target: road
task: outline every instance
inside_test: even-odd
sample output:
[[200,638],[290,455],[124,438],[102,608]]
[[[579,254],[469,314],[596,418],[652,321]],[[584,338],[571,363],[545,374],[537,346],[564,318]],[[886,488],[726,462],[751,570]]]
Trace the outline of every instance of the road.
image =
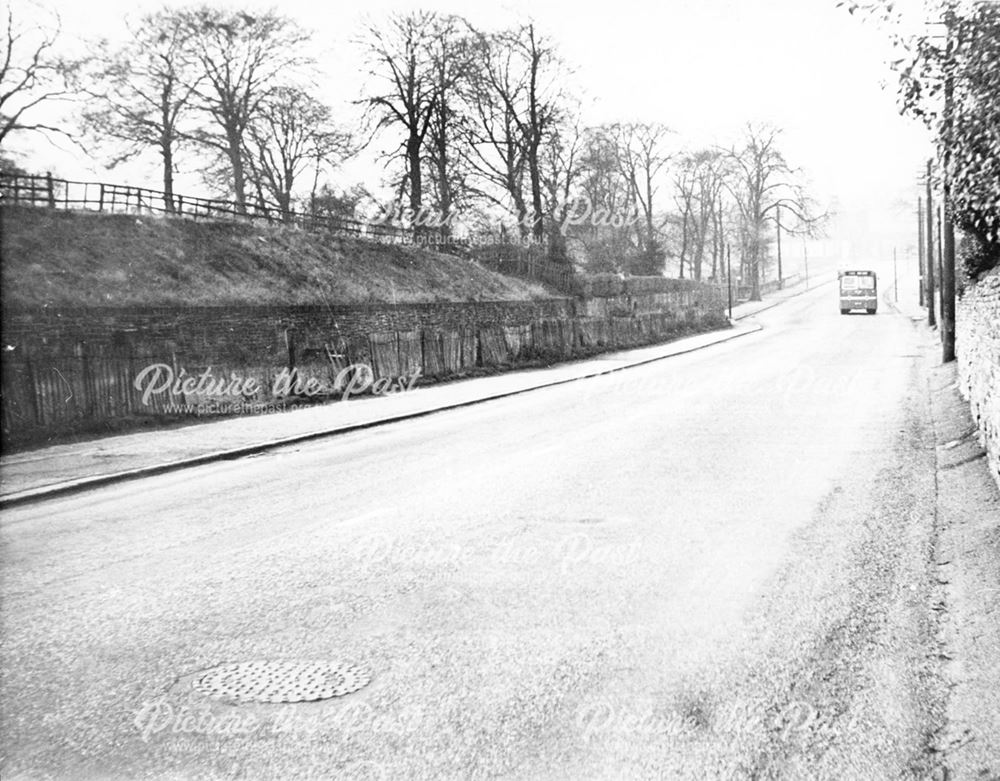
[[[925,778],[937,773],[932,745],[942,717],[932,578],[934,455],[917,333],[900,314],[840,317],[832,287],[823,287],[760,315],[762,332],[714,347],[623,372],[394,425],[18,508],[2,517],[4,779],[423,778]],[[254,660],[351,661],[371,670],[372,683],[354,694],[311,704],[234,704],[205,697],[191,686],[198,672],[219,664]]]

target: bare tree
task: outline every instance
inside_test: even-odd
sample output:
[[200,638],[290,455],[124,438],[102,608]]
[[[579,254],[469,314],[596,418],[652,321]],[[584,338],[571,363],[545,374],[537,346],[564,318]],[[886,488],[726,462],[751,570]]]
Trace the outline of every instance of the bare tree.
[[697,195],[697,174],[690,157],[686,157],[678,168],[674,176],[674,201],[678,209],[678,220],[681,234],[680,238],[679,259],[679,277],[683,279],[685,275],[685,268],[693,238],[694,228],[693,224]]
[[527,220],[532,237],[540,243],[544,238],[544,193],[541,169],[542,146],[558,120],[563,96],[559,85],[560,63],[551,41],[538,34],[532,23],[515,29],[493,34],[478,33],[478,52],[482,66],[476,82],[487,93],[476,102],[476,116],[482,126],[489,131],[491,145],[506,163],[500,178],[505,178],[522,226]]
[[470,191],[481,198],[513,213],[522,238],[530,228],[524,191],[526,150],[519,120],[525,84],[513,50],[497,35],[477,33],[467,81],[463,85],[465,113],[462,153],[472,177]]
[[22,23],[15,17],[12,5],[7,7],[3,37],[4,48],[0,53],[0,145],[14,132],[56,133],[71,138],[66,129],[37,120],[37,109],[47,103],[72,99],[75,93],[70,81],[80,64],[57,56],[54,51],[61,29],[59,16],[54,14],[50,22],[41,21]]
[[384,27],[369,27],[364,44],[371,60],[372,74],[380,81],[376,93],[363,100],[375,122],[375,131],[400,126],[403,138],[398,150],[389,157],[395,158],[402,154],[406,167],[405,188],[409,193],[409,203],[414,216],[419,218],[423,205],[422,163],[424,146],[439,98],[438,81],[435,77],[433,52],[436,35],[439,29],[439,17],[432,12],[419,11],[406,14],[391,16]]
[[615,126],[601,126],[587,129],[583,135],[579,159],[580,170],[577,196],[571,216],[570,234],[578,237],[586,248],[588,268],[594,272],[620,272],[627,269],[636,250],[633,231],[638,215],[632,181],[623,174],[618,148],[614,135]]
[[726,215],[724,200],[727,176],[731,175],[727,157],[717,149],[705,150],[711,156],[706,166],[707,170],[703,181],[702,198],[710,201],[711,253],[712,260],[711,275],[712,279],[718,280],[726,274],[725,257],[727,246]]
[[671,158],[665,149],[666,138],[672,131],[662,124],[626,123],[612,126],[621,174],[630,185],[636,205],[641,210],[644,222],[644,231],[636,231],[641,257],[642,272],[651,274],[662,273],[664,257],[658,235],[664,224],[656,219],[657,199],[662,174]]
[[450,236],[454,207],[464,199],[467,191],[464,157],[457,147],[463,136],[462,86],[467,76],[475,47],[463,21],[456,16],[443,16],[436,20],[432,35],[431,68],[436,94],[428,131],[428,153],[435,204],[439,215],[441,236],[443,240]]
[[550,42],[537,34],[533,24],[527,24],[508,37],[512,47],[521,54],[526,72],[525,104],[523,113],[516,115],[525,146],[525,158],[531,194],[533,215],[533,237],[540,242],[544,236],[543,213],[543,198],[541,178],[540,148],[550,128],[558,119],[559,95],[551,72],[557,64],[554,48]]
[[721,155],[716,150],[699,150],[682,157],[674,178],[675,192],[675,202],[679,208],[681,230],[680,277],[684,276],[685,261],[689,262],[692,279],[702,280],[705,253],[711,234],[713,238],[712,251],[712,276],[716,276],[719,249],[716,235],[719,217],[717,213],[719,197],[723,184],[723,168]]
[[198,73],[198,82],[194,86],[194,104],[207,116],[213,128],[200,130],[192,135],[196,140],[224,156],[230,170],[232,187],[238,209],[245,212],[247,179],[244,154],[248,129],[272,88],[285,84],[310,62],[302,50],[310,37],[291,20],[271,12],[253,16],[245,12],[231,12],[207,5],[175,12],[185,32],[192,73]]
[[573,205],[572,193],[582,172],[580,160],[583,143],[583,133],[578,121],[557,129],[551,135],[543,149],[540,171],[540,178],[545,192],[545,214],[549,228],[549,259],[561,263],[570,263],[563,226]]
[[102,147],[109,140],[115,142],[115,152],[109,164],[114,167],[152,149],[157,151],[161,159],[165,206],[168,211],[174,210],[173,187],[176,152],[185,139],[182,121],[191,99],[201,80],[198,75],[184,72],[187,28],[178,17],[164,11],[143,16],[131,30],[131,41],[114,49],[107,41],[99,41],[88,78],[89,86],[86,91],[91,98],[83,113],[83,124],[88,134]]
[[726,185],[739,210],[742,224],[743,251],[751,283],[751,300],[760,300],[760,290],[762,266],[765,261],[766,224],[775,220],[778,209],[782,209],[796,220],[798,227],[793,227],[790,232],[812,230],[822,218],[813,214],[813,205],[797,178],[798,172],[791,168],[776,145],[780,130],[772,127],[748,125],[745,132],[742,148],[729,150],[727,157],[732,165],[733,177]]
[[312,165],[340,161],[348,152],[351,143],[348,134],[333,128],[330,109],[297,87],[279,87],[271,91],[261,103],[257,115],[250,123],[246,141],[246,157],[251,175],[261,201],[272,200],[277,203],[283,220],[287,220],[291,214],[294,187],[303,173]]
[[698,164],[698,218],[696,224],[696,242],[694,260],[694,278],[700,281],[704,273],[705,254],[711,240],[710,248],[712,261],[710,275],[714,280],[718,275],[718,264],[720,249],[720,237],[717,231],[719,202],[724,183],[726,168],[722,157],[717,150],[706,149],[695,153]]
[[620,158],[612,127],[589,128],[584,137],[584,145],[581,155],[582,172],[580,190],[592,210],[595,219],[591,220],[590,229],[595,234],[604,229],[620,230],[611,223],[611,216],[618,214],[631,214],[635,209],[634,189],[631,180],[623,176]]

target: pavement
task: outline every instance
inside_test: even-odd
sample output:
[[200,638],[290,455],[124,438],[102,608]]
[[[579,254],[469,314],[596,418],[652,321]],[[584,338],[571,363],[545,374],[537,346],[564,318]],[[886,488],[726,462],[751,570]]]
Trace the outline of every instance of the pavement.
[[[942,458],[964,459],[966,443],[947,448],[932,397],[933,339],[890,307],[873,316],[840,316],[834,291],[825,286],[755,315],[760,331],[629,369],[395,423],[271,449],[254,458],[218,461],[8,508],[2,522],[0,725],[3,779],[486,779],[680,778],[787,779],[991,778],[999,769],[991,748],[961,767],[953,740],[954,686],[945,588],[967,581],[945,576],[947,532],[939,523]],[[251,662],[351,662],[372,674],[370,683],[352,694],[308,703],[241,703],[201,690],[198,683]],[[988,541],[989,528],[975,522],[967,547]],[[970,704],[981,678],[964,678]],[[989,638],[980,639],[979,654],[989,660]]]
[[966,403],[958,394],[956,366],[936,364],[928,375],[936,437],[938,534],[934,552],[934,573],[940,585],[940,599],[936,606],[941,618],[940,638],[945,676],[950,689],[947,728],[940,737],[940,747],[954,778],[1000,781],[1000,492],[991,474]]
[[927,309],[918,305],[917,295],[907,288],[902,295],[888,296],[886,302],[912,322],[924,345],[926,381],[934,434],[936,465],[935,502],[937,532],[934,536],[930,575],[937,583],[937,597],[933,608],[938,615],[938,639],[943,676],[948,688],[946,726],[935,739],[949,778],[1000,781],[1000,492],[993,479],[967,403],[958,392],[957,362],[941,363],[940,330],[927,327]]
[[827,274],[815,277],[809,287],[803,283],[768,296],[764,301],[743,303],[733,307],[733,328],[689,337],[650,347],[604,354],[589,360],[571,362],[543,369],[514,371],[490,377],[461,380],[434,386],[422,387],[391,396],[356,398],[347,403],[334,403],[277,413],[194,423],[182,427],[107,437],[79,443],[57,445],[0,457],[0,507],[86,489],[121,480],[138,478],[215,461],[250,456],[278,447],[377,426],[613,372],[697,350],[755,332],[760,327],[749,319],[819,285],[829,284],[831,277]]

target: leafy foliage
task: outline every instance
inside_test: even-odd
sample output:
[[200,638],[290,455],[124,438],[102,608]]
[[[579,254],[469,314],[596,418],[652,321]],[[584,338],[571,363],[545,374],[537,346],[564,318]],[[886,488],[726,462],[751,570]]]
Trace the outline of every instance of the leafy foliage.
[[891,64],[899,76],[899,98],[902,111],[925,122],[935,135],[939,160],[948,177],[950,204],[956,224],[968,235],[976,237],[971,246],[980,248],[965,253],[967,273],[974,274],[1000,263],[1000,5],[994,2],[960,3],[955,0],[935,0],[928,9],[944,22],[944,35],[939,28],[917,36],[900,33],[900,12],[891,1],[877,0],[873,2],[841,2],[852,14],[860,12],[892,30],[892,39],[901,56]]
[[[951,151],[949,158],[949,174],[951,178],[953,205],[961,227],[992,247],[992,264],[996,265],[1000,251],[1000,5],[984,4],[978,7],[970,18],[962,19],[956,32],[953,113],[943,123],[946,144]],[[986,259],[989,251],[988,245],[979,257]]]

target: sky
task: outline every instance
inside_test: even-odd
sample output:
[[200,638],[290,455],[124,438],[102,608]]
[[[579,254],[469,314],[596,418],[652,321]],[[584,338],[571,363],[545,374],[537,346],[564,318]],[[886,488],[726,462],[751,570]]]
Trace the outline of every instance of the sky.
[[[675,130],[678,145],[694,147],[734,143],[746,121],[767,122],[783,129],[781,146],[791,164],[800,167],[818,201],[841,213],[840,229],[879,237],[880,251],[909,241],[909,211],[915,209],[918,170],[931,151],[928,134],[917,122],[898,115],[894,76],[886,64],[891,55],[886,32],[836,6],[836,0],[618,0],[602,3],[526,0],[450,2],[446,0],[371,0],[364,5],[285,0],[278,9],[315,32],[321,95],[350,126],[359,111],[351,102],[363,92],[366,77],[357,40],[366,25],[392,12],[422,8],[462,14],[480,28],[498,28],[530,21],[554,40],[571,73],[571,86],[582,95],[581,117],[586,124],[630,120],[662,122]],[[58,11],[68,38],[78,46],[95,37],[122,38],[125,17],[184,3],[137,0],[95,0],[85,3],[60,0],[47,4]],[[155,187],[155,166],[106,172],[100,164],[36,143],[18,146],[37,167],[51,167],[63,176],[85,176],[132,183],[144,176]],[[378,178],[365,161],[341,173],[345,178]],[[226,2],[218,5],[257,10],[268,5]],[[919,0],[911,0],[914,20],[920,15]]]

